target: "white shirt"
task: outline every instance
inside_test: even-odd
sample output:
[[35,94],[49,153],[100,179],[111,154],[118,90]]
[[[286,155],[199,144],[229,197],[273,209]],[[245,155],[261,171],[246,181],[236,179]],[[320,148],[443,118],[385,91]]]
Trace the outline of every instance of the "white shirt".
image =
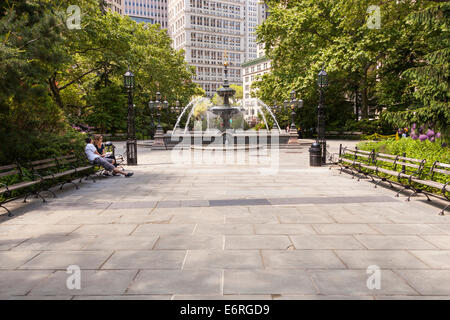
[[100,157],[99,155],[95,153],[97,151],[94,145],[90,143],[86,145],[85,149],[85,153],[88,159],[91,163],[97,158],[101,158]]

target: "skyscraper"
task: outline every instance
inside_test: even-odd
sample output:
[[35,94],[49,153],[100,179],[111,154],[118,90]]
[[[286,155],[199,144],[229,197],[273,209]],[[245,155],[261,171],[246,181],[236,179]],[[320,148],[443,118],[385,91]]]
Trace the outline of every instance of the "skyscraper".
[[176,50],[185,49],[185,60],[196,68],[197,75],[193,80],[203,88],[208,96],[212,96],[223,83],[224,70],[223,63],[224,52],[227,52],[229,63],[229,70],[228,77],[230,83],[242,85],[241,65],[244,61],[246,52],[245,39],[245,4],[247,0],[168,0],[168,30],[173,42],[173,46]]
[[167,29],[168,26],[167,9],[168,0],[118,0],[123,2],[123,14],[129,16],[134,20],[138,22],[156,23],[160,24],[162,29]]

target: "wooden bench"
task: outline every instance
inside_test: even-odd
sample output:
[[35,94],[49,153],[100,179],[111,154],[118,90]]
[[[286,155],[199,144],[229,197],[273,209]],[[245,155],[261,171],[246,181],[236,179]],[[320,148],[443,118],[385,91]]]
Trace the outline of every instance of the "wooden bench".
[[[345,169],[350,170],[353,176],[358,176],[358,182],[362,176],[370,177],[375,184],[375,189],[380,183],[385,182],[389,183],[391,188],[396,184],[402,187],[395,196],[398,197],[400,193],[406,190],[414,191],[408,196],[407,201],[412,197],[420,193],[426,196],[428,201],[431,201],[430,196],[436,197],[444,200],[449,201],[448,192],[447,188],[450,182],[450,165],[445,163],[435,162],[428,171],[426,167],[426,160],[406,157],[406,154],[401,155],[392,155],[388,154],[363,151],[356,149],[342,148],[341,145],[339,156],[340,173]],[[441,196],[436,193],[427,191],[426,186],[440,190]],[[444,183],[436,181],[436,176],[444,177]],[[449,206],[448,204],[440,213],[442,215]],[[377,183],[374,178],[380,179]]]
[[12,179],[16,178],[18,180],[13,183],[9,184],[5,183],[0,183],[0,195],[3,197],[0,201],[0,207],[4,208],[7,212],[9,217],[13,215],[7,208],[2,205],[6,203],[24,196],[23,193],[17,196],[13,196],[13,192],[23,189],[28,190],[32,190],[25,194],[24,201],[25,203],[28,196],[32,194],[42,198],[44,203],[46,199],[39,195],[39,190],[40,186],[43,180],[39,177],[33,174],[29,175],[24,174],[23,170],[19,164],[11,164],[4,166],[0,166],[0,178],[6,178],[10,177]]
[[356,175],[358,177],[358,181],[361,179],[362,175],[370,177],[373,179],[365,169],[370,169],[374,158],[374,151],[368,152],[370,151],[359,150],[358,148],[352,149],[340,146],[339,159],[338,163],[341,167],[340,172],[341,175],[343,169],[347,169],[351,171],[353,180]]

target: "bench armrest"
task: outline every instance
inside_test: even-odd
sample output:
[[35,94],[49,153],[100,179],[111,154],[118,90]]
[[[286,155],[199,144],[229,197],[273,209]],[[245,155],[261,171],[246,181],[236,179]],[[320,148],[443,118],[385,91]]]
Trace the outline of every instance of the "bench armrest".
[[3,183],[0,183],[0,186],[2,186],[6,188],[6,192],[10,192],[9,189],[7,185]]

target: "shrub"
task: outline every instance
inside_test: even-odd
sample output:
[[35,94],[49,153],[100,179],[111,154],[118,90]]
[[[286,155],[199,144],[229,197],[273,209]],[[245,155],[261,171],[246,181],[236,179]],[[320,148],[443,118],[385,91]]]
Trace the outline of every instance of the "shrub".
[[364,141],[358,144],[358,148],[370,151],[374,149],[377,152],[399,155],[406,153],[407,157],[419,159],[426,159],[428,165],[436,161],[446,163],[450,163],[450,150],[448,147],[444,147],[438,142],[433,143],[427,140],[422,142],[418,140],[414,140],[410,138],[402,138],[398,140],[391,139],[378,142],[370,142]]

